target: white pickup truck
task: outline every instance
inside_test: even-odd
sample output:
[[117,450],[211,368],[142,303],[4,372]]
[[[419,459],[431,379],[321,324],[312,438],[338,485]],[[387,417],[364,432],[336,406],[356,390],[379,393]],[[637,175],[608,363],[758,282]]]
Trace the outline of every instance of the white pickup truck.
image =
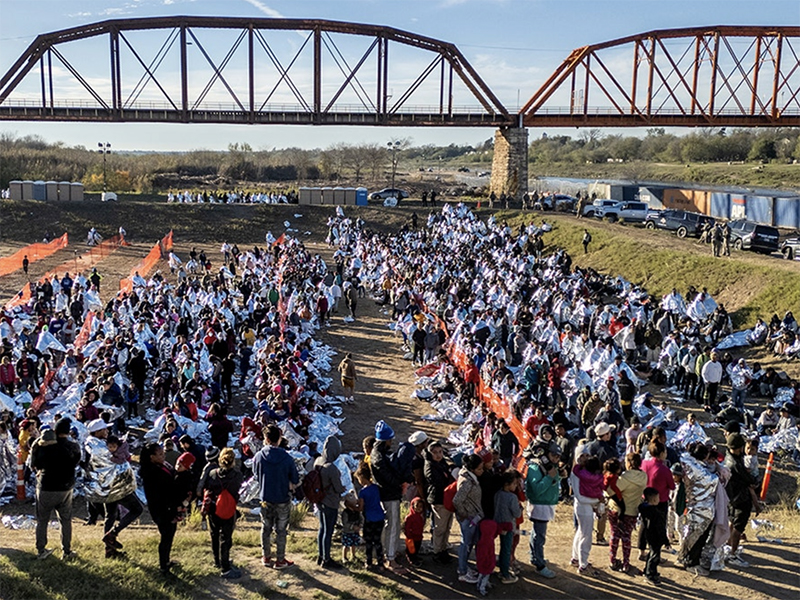
[[598,211],[603,209],[604,207],[609,206],[615,205],[619,202],[614,200],[608,199],[595,199],[590,205],[584,206],[582,212],[582,216],[590,218],[594,217]]
[[620,220],[627,222],[636,222],[643,223],[647,218],[649,208],[647,203],[634,201],[623,201],[621,202],[615,202],[597,207],[594,213],[594,217],[601,219],[608,218],[609,221],[614,222]]

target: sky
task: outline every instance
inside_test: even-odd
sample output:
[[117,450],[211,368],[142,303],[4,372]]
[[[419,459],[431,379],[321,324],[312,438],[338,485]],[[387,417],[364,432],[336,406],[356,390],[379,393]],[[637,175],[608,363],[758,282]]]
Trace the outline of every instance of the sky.
[[[38,34],[114,18],[185,15],[323,19],[390,26],[455,44],[505,106],[513,110],[529,98],[574,48],[657,29],[715,25],[800,25],[800,2],[791,0],[319,0],[0,0],[0,74],[5,73]],[[19,135],[38,135],[48,140],[95,148],[98,141],[109,142],[115,150],[158,150],[225,149],[230,143],[247,143],[258,149],[295,147],[322,148],[338,143],[380,143],[405,138],[415,145],[479,144],[495,135],[492,128],[412,128],[210,125],[47,123],[0,121],[0,131]],[[63,54],[91,81],[107,79],[109,56],[107,38],[90,42],[76,42],[63,46]],[[390,77],[412,81],[430,60],[430,55],[392,46],[390,53]],[[285,65],[306,40],[303,32],[287,32],[269,42]],[[236,35],[210,33],[199,40],[217,62],[222,60]],[[190,88],[199,92],[208,80],[202,56],[192,47]],[[142,34],[134,46],[151,59],[168,34]],[[340,39],[341,49],[353,65],[372,39]],[[244,78],[241,46],[224,72],[233,83]],[[176,44],[157,75],[174,85]],[[206,101],[233,102],[219,81],[211,89]],[[37,99],[39,76],[32,72],[27,94],[21,87],[22,97]],[[293,78],[302,89],[311,85],[299,59]],[[57,64],[54,70],[56,97],[69,74]],[[141,97],[164,101],[151,83]],[[286,86],[273,100],[295,102]],[[464,90],[457,90],[455,103],[470,99]],[[577,135],[577,130],[565,129],[545,133]],[[265,97],[270,86],[265,80],[258,89]],[[340,102],[357,102],[350,91]],[[542,135],[542,130],[529,130],[531,139]],[[418,98],[429,101],[421,87]],[[134,65],[130,54],[123,65]],[[639,130],[622,130],[626,134],[639,134]],[[334,67],[326,68],[324,72],[334,74]],[[621,64],[631,59],[620,56]]]

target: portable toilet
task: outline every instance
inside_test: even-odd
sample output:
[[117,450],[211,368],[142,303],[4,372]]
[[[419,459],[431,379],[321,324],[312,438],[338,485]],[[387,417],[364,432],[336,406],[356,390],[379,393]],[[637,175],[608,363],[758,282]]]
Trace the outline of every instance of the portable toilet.
[[312,205],[312,192],[311,188],[302,188],[302,186],[299,190],[299,196],[298,203],[301,205]]
[[19,180],[9,181],[9,188],[10,198],[13,200],[22,200],[23,198],[22,192],[23,188],[23,182]]
[[334,188],[328,187],[323,187],[321,191],[322,191],[322,204],[327,205],[331,205],[335,204],[335,195]]
[[345,205],[352,206],[356,204],[356,188],[345,188]]
[[70,183],[70,200],[84,200],[84,188],[83,184],[78,182]]
[[356,205],[363,206],[368,206],[368,196],[367,189],[363,187],[360,187],[355,190],[356,194]]
[[45,183],[46,193],[46,201],[58,201],[58,183],[54,181],[49,181]]
[[70,182],[63,181],[58,183],[57,192],[58,200],[62,201],[66,201],[70,200]]
[[346,197],[345,188],[340,187],[336,187],[334,190],[334,204],[339,205],[345,205],[346,201]]
[[47,191],[45,181],[33,181],[33,194],[32,199],[41,201],[45,201],[47,198]]

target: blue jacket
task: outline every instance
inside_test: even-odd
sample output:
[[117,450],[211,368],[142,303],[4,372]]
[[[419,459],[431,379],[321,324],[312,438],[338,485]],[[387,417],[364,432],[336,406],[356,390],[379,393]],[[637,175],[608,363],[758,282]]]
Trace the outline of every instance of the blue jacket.
[[288,503],[291,498],[289,487],[290,483],[297,485],[300,481],[294,461],[288,453],[282,448],[270,446],[266,446],[256,454],[253,461],[253,468],[254,474],[258,481],[260,490],[259,497],[261,501],[276,504]]

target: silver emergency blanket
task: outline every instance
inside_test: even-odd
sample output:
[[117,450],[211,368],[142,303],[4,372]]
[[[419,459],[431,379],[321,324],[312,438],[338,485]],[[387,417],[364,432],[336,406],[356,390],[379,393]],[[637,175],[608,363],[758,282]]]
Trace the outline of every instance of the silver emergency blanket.
[[680,460],[684,471],[684,481],[686,492],[686,502],[687,510],[683,527],[683,541],[681,555],[684,557],[706,531],[713,521],[715,516],[715,498],[719,482],[718,475],[709,471],[706,465],[697,460],[687,453],[683,453]]
[[309,411],[309,416],[312,421],[308,428],[308,440],[317,442],[319,448],[323,447],[325,439],[330,435],[341,436],[342,432],[338,425],[344,420],[330,416],[320,412]]
[[89,436],[84,443],[84,448],[89,457],[89,469],[88,476],[85,482],[85,494],[88,501],[104,503],[115,502],[134,492],[137,488],[134,474],[129,463],[119,464],[112,462],[112,456],[106,445],[106,441],[93,436]]
[[730,334],[721,340],[715,347],[720,350],[741,347],[750,345],[747,337],[753,330],[745,330]]
[[797,447],[798,439],[798,431],[796,427],[783,430],[771,436],[762,436],[759,441],[759,451],[767,453],[775,452],[782,450],[789,452],[793,451]]
[[0,435],[0,493],[9,485],[14,483],[16,479],[17,462],[16,455],[16,447],[12,438],[8,433]]
[[439,400],[435,400],[430,403],[431,407],[437,411],[437,414],[426,415],[422,417],[423,420],[432,421],[447,421],[458,424],[464,423],[465,419],[462,408],[459,405],[456,398],[449,394],[442,394]]
[[673,436],[669,441],[670,445],[678,449],[683,449],[687,447],[693,442],[699,442],[703,444],[710,440],[702,426],[697,423],[693,425],[688,422],[683,422]]

